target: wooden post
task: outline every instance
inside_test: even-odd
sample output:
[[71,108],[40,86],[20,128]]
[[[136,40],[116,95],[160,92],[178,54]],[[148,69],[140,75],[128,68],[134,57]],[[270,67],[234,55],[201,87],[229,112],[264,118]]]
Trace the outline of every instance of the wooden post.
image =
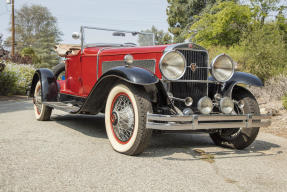
[[15,30],[14,15],[14,0],[12,0],[12,28],[11,26],[12,30],[12,48],[11,55],[14,56],[15,54]]

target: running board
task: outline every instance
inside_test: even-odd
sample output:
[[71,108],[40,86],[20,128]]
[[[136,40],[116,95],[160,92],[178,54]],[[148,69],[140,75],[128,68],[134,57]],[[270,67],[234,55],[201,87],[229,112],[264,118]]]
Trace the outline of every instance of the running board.
[[56,102],[43,102],[43,104],[44,104],[55,109],[61,110],[66,112],[73,113],[77,113],[80,109],[80,107],[75,106],[70,103]]

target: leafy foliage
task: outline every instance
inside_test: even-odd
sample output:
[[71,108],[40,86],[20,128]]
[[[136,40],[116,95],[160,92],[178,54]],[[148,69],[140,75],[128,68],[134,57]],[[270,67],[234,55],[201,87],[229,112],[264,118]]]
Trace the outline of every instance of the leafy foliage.
[[21,94],[25,94],[28,87],[32,80],[33,75],[35,71],[34,67],[30,65],[16,64],[10,63],[6,63],[6,66],[4,70],[0,75],[0,95],[6,95]]
[[262,27],[258,27],[254,26],[251,31],[245,34],[244,39],[241,43],[241,45],[244,49],[244,55],[247,60],[243,64],[242,68],[247,71],[255,74],[264,80],[265,80],[273,76],[281,73],[287,70],[287,52],[285,48],[285,44],[283,40],[283,36],[280,33],[276,24],[269,24]]
[[0,74],[0,95],[12,95],[16,93],[17,92],[16,89],[17,88],[16,84],[17,80],[17,76],[15,72],[13,71],[9,71],[6,67]]
[[[170,27],[169,28],[169,32],[171,32],[174,36],[174,42],[179,43],[177,42],[182,42],[185,40],[185,36],[188,31],[189,26],[195,22],[196,20],[196,16],[201,15],[201,14],[205,9],[209,9],[210,8],[215,4],[217,0],[167,0],[169,5],[167,9],[167,14],[168,18],[167,20]],[[231,1],[235,2],[238,0],[221,0],[224,1]]]
[[31,63],[35,64],[36,63],[40,63],[40,60],[36,54],[33,48],[29,47],[25,47],[27,48],[22,49],[20,55],[21,53],[21,56],[25,58],[25,57],[29,57],[31,59]]
[[[51,67],[57,64],[59,59],[54,49],[54,45],[58,43],[60,40],[61,33],[58,28],[56,19],[50,12],[47,8],[40,5],[33,5],[29,6],[25,5],[20,9],[16,11],[15,16],[16,48],[19,53],[25,48],[29,47],[33,49],[37,58],[32,57],[33,62],[39,61],[41,62],[35,66],[37,67]],[[11,41],[11,38],[8,38],[8,41]]]
[[251,20],[252,13],[249,7],[244,5],[240,5],[236,3],[232,2],[220,2],[212,7],[209,12],[205,13],[202,15],[197,17],[198,21],[197,21],[191,26],[190,30],[195,32],[190,33],[188,37],[193,37],[196,42],[204,46],[209,46],[213,45],[220,46],[229,46],[239,42],[242,34],[247,28]]
[[281,0],[250,0],[250,2],[254,11],[255,15],[255,19],[261,23],[261,25],[263,25],[265,24],[265,20],[266,18],[271,12],[276,11],[278,10],[278,6],[277,6],[280,1]]

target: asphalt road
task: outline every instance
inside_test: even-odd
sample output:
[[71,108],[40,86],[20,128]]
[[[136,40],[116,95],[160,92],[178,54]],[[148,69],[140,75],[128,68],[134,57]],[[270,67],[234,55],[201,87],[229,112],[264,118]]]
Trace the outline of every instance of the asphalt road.
[[40,122],[35,120],[31,101],[0,101],[0,191],[106,191],[247,191],[287,191],[287,139],[262,132],[251,147],[241,151],[222,148],[214,146],[208,135],[186,135],[180,134],[174,135],[154,135],[150,145],[142,155],[135,157],[126,156],[113,151],[106,136],[103,115],[91,116],[70,115],[59,111],[53,111],[52,121]]

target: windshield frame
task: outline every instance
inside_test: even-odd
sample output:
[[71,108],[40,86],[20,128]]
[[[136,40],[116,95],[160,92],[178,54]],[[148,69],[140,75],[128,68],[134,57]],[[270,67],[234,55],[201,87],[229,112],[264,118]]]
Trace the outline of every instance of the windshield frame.
[[[90,46],[87,46],[90,44],[85,44],[85,29],[92,29],[106,31],[118,32],[125,33],[129,33],[133,34],[133,33],[145,35],[152,35],[152,44],[154,47],[155,43],[155,37],[154,33],[145,32],[131,31],[125,30],[121,30],[105,28],[96,27],[86,26],[81,26],[80,32],[81,42],[81,53],[83,53],[83,49]],[[107,43],[107,45],[111,45],[111,43]],[[106,45],[102,43],[101,43],[101,45]],[[94,45],[96,45],[95,43]]]

